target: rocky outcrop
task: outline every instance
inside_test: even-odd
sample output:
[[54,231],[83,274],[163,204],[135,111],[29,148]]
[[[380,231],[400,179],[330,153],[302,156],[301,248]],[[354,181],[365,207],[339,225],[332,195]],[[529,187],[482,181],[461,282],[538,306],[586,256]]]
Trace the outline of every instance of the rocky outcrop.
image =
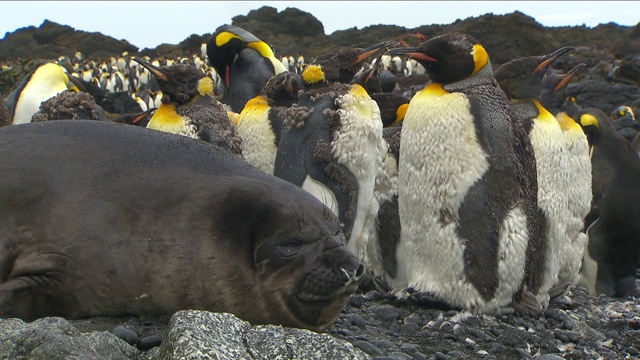
[[30,323],[26,323],[18,319],[0,319],[0,358],[7,359],[21,360],[90,359],[134,359],[139,351],[134,347],[109,332],[102,332],[82,333],[65,319],[57,317],[50,317],[36,320]]
[[46,360],[65,359],[149,359],[170,360],[179,358],[184,360],[209,358],[216,359],[355,359],[368,359],[367,355],[350,343],[325,334],[321,334],[306,330],[270,325],[252,325],[228,313],[216,313],[189,310],[178,312],[172,316],[164,332],[164,340],[160,346],[150,349],[143,344],[148,339],[161,336],[147,336],[136,341],[136,335],[128,325],[111,328],[112,323],[109,318],[100,319],[92,324],[75,324],[58,317],[44,318],[28,323],[18,319],[0,319],[0,358],[17,360],[24,359]]
[[120,40],[98,33],[93,33],[77,30],[69,26],[62,25],[46,20],[37,28],[33,26],[19,29],[12,33],[7,33],[5,37],[0,43],[0,61],[5,62],[20,58],[25,60],[29,59],[44,58],[56,59],[61,56],[73,57],[78,50],[85,56],[94,59],[105,58],[118,55],[125,51],[132,52],[137,52],[138,48],[125,40]]
[[179,357],[186,360],[208,358],[237,359],[367,359],[366,355],[350,343],[335,338],[327,334],[320,334],[307,330],[288,328],[271,325],[252,326],[248,323],[230,314],[199,311],[180,311],[174,315],[170,321],[165,339],[160,347],[160,360],[169,360]]

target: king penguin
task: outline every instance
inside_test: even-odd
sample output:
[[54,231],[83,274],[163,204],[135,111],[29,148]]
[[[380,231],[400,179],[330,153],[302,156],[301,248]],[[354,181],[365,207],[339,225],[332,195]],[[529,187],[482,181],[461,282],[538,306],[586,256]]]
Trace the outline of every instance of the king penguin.
[[228,112],[216,99],[213,95],[213,80],[192,65],[182,64],[176,64],[169,66],[157,67],[148,62],[138,58],[133,59],[146,68],[154,75],[163,94],[162,102],[149,121],[146,127],[150,129],[168,132],[203,140],[212,143],[237,155],[241,155],[241,139],[238,135],[236,127],[229,117]]
[[285,67],[275,56],[268,44],[262,41],[251,33],[239,27],[231,25],[224,25],[219,27],[207,43],[207,55],[210,63],[223,80],[225,87],[222,102],[228,104],[234,112],[240,113],[248,101],[258,95],[268,80],[275,75],[285,71]]
[[601,110],[592,108],[583,108],[576,113],[573,118],[581,126],[587,137],[591,154],[593,201],[588,218],[594,219],[589,223],[585,224],[588,243],[579,282],[584,285],[594,294],[621,297],[640,296],[636,283],[635,272],[640,256],[640,182],[640,160],[630,144],[615,130],[611,121]]
[[452,306],[479,313],[511,311],[511,306],[521,313],[540,313],[540,306],[533,295],[525,289],[527,266],[542,266],[528,260],[530,212],[535,210],[536,193],[523,185],[525,174],[523,161],[516,153],[524,150],[516,140],[516,129],[509,115],[508,99],[495,81],[488,53],[477,40],[467,34],[449,33],[429,39],[416,47],[391,49],[389,55],[404,55],[415,59],[426,68],[432,82],[412,98],[402,126],[398,178],[398,201],[401,235],[398,251],[405,252],[398,257],[405,259],[408,287],[416,291],[430,293]]
[[26,76],[6,98],[5,103],[8,110],[10,124],[19,124],[31,122],[31,118],[39,109],[42,102],[49,99],[66,90],[80,91],[79,82],[74,78],[68,75],[62,67],[54,63],[47,63],[40,66]]
[[282,129],[275,160],[274,175],[297,185],[314,195],[336,214],[343,224],[343,230],[348,241],[348,247],[362,259],[369,233],[367,226],[373,223],[378,208],[374,200],[374,186],[378,164],[382,162],[385,150],[382,135],[382,124],[378,107],[361,86],[334,83],[304,91],[296,107],[289,108],[290,114]]
[[587,138],[581,127],[569,116],[562,110],[565,98],[565,92],[570,81],[575,77],[576,73],[587,67],[583,62],[565,73],[560,73],[549,71],[542,80],[543,90],[541,96],[541,103],[553,114],[560,125],[563,133],[566,171],[569,175],[569,185],[567,189],[567,205],[568,215],[566,221],[566,230],[568,241],[565,245],[562,254],[556,294],[560,294],[575,285],[580,277],[580,270],[588,238],[583,230],[585,219],[591,208],[592,194],[591,184],[592,180],[591,162]]
[[573,47],[564,47],[547,55],[518,58],[505,63],[495,72],[494,76],[510,101],[510,114],[512,119],[522,126],[527,133],[535,156],[536,177],[538,190],[537,195],[544,245],[544,268],[535,270],[542,275],[541,283],[530,289],[544,308],[549,304],[549,290],[557,283],[564,245],[569,242],[566,231],[566,222],[568,215],[567,202],[568,204],[567,192],[572,182],[567,167],[563,133],[559,123],[551,113],[541,105],[539,98],[542,90],[542,80],[545,73],[556,59],[574,49]]
[[277,150],[281,129],[285,120],[289,117],[290,107],[298,101],[299,92],[303,86],[300,75],[290,72],[283,72],[270,79],[262,90],[261,94],[249,100],[238,117],[237,124],[238,134],[242,138],[243,156],[245,161],[267,173],[273,174]]

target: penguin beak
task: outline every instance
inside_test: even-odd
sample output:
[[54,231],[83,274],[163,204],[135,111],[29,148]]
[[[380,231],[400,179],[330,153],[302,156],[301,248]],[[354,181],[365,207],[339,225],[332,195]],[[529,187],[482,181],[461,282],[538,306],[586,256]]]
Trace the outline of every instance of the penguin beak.
[[138,123],[140,121],[146,117],[147,115],[152,113],[155,112],[156,108],[151,108],[139,114],[132,119],[131,123],[134,124]]
[[573,68],[564,75],[562,79],[554,88],[554,92],[558,91],[571,81],[577,72],[587,67],[585,63],[581,63]]
[[532,73],[532,75],[542,70],[546,70],[556,59],[565,54],[571,51],[575,50],[575,48],[571,46],[566,46],[555,51],[547,55],[543,56],[541,60],[537,66]]
[[139,58],[133,58],[134,62],[135,61],[147,69],[157,78],[161,80],[166,82],[170,82],[170,81],[166,74],[164,74],[161,70],[150,63],[146,61]]
[[80,80],[73,76],[69,75],[67,75],[67,76],[69,80],[69,86],[68,86],[70,90],[84,92],[88,92],[86,88],[84,86],[80,81]]
[[364,49],[362,54],[358,56],[352,64],[356,65],[366,60],[367,58],[384,54],[388,49],[392,47],[399,46],[400,42],[392,40],[393,41],[387,41],[375,44],[371,46]]
[[430,62],[437,62],[437,59],[426,54],[422,52],[415,47],[406,47],[404,48],[399,48],[391,49],[386,53],[389,55],[394,55],[405,56],[416,60],[420,60]]

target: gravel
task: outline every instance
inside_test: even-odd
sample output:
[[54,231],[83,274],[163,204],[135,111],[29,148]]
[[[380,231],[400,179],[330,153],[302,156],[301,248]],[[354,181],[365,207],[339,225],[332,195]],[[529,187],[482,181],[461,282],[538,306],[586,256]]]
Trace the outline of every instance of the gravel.
[[[330,335],[350,342],[376,360],[444,359],[532,359],[545,360],[568,359],[640,359],[640,304],[637,300],[590,296],[584,287],[577,286],[563,297],[555,299],[545,311],[543,317],[533,318],[525,316],[503,315],[498,316],[474,315],[446,308],[441,304],[414,296],[404,300],[398,300],[375,291],[357,293],[351,298],[333,326],[327,331]],[[96,318],[88,320],[71,321],[79,330],[87,332],[105,328],[126,338],[129,343],[136,341],[139,349],[144,350],[160,345],[168,319],[108,318]],[[136,336],[134,340],[132,330]]]

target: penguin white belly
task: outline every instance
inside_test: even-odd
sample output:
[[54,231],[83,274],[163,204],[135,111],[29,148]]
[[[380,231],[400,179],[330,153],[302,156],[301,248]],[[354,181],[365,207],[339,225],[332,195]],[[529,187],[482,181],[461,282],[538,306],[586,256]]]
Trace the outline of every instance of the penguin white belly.
[[[579,279],[578,284],[586,287],[590,294],[597,295],[596,288],[598,269],[598,265],[596,261],[591,257],[588,251],[589,235],[589,229],[586,230],[587,236],[582,263],[582,267],[580,271]],[[597,223],[598,219],[592,223],[590,227]]]
[[[567,168],[569,172],[571,186],[567,190],[568,200],[567,235],[569,240],[564,247],[564,257],[558,280],[559,284],[566,284],[575,285],[578,280],[583,257],[586,253],[587,237],[582,231],[584,224],[584,219],[590,210],[592,198],[592,191],[591,186],[592,180],[591,163],[589,155],[588,143],[582,130],[578,127],[573,131],[564,131],[567,154]],[[593,287],[595,291],[595,276]]]
[[363,88],[359,85],[353,85],[349,92],[336,99],[336,104],[340,107],[338,111],[341,121],[340,130],[332,140],[331,145],[332,154],[338,163],[344,165],[354,176],[358,183],[358,196],[356,212],[348,245],[349,248],[361,257],[365,251],[369,230],[365,228],[365,224],[371,226],[375,220],[376,211],[370,211],[373,201],[376,172],[386,153],[386,147],[382,135],[382,122],[379,108],[376,102],[372,100]]
[[548,291],[557,283],[563,255],[564,246],[569,240],[566,230],[566,221],[568,214],[568,202],[567,191],[572,182],[569,176],[564,145],[564,139],[561,127],[551,114],[543,113],[541,117],[547,115],[550,119],[534,119],[533,125],[529,134],[536,160],[538,187],[538,206],[544,213],[547,221],[544,233],[546,241],[545,254],[545,265],[543,270],[542,283],[536,297],[543,307],[548,306],[549,296]]
[[273,174],[277,150],[276,143],[276,139],[269,121],[269,108],[265,102],[264,107],[251,108],[246,106],[240,114],[237,128],[238,134],[242,139],[243,156],[246,162],[269,174]]
[[337,216],[339,212],[338,202],[333,192],[329,190],[330,189],[320,182],[307,175],[301,187],[305,190],[310,193],[319,200]]
[[51,82],[31,82],[25,86],[20,95],[14,112],[13,123],[14,125],[18,124],[29,123],[34,114],[39,111],[41,103],[68,89],[62,82],[59,84],[55,84]]
[[499,237],[499,259],[486,259],[498,262],[499,286],[494,297],[487,302],[466,278],[464,264],[465,240],[457,235],[458,210],[469,188],[490,168],[486,155],[477,140],[469,102],[464,94],[431,95],[429,87],[416,94],[411,101],[403,125],[400,151],[398,187],[401,230],[401,248],[403,248],[409,286],[419,291],[431,292],[454,306],[459,306],[473,311],[486,312],[511,304],[512,298],[523,278],[527,242],[526,219],[522,210],[517,207],[509,211],[502,225]]

